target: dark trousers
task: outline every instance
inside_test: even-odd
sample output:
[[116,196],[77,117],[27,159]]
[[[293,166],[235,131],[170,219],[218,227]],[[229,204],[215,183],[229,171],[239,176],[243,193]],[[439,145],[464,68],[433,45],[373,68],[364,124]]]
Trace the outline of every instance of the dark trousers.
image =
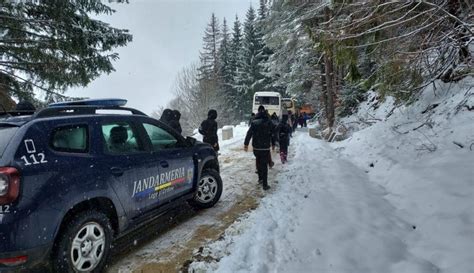
[[267,186],[268,184],[268,179],[267,181],[268,175],[268,169],[269,159],[271,155],[269,150],[254,150],[254,154],[256,158],[256,162],[259,181],[262,181],[263,186]]
[[281,161],[282,163],[286,163],[287,161],[288,146],[287,142],[285,143],[280,143],[280,155]]

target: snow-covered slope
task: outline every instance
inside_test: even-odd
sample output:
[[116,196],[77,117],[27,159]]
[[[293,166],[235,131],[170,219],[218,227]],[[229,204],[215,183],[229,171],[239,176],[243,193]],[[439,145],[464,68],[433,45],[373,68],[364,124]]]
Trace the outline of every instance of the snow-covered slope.
[[[230,227],[223,238],[200,250],[198,255],[210,257],[193,263],[190,268],[198,272],[361,272],[366,273],[395,272],[474,272],[474,150],[474,112],[467,109],[474,106],[474,82],[472,78],[455,85],[437,84],[437,90],[427,88],[416,102],[408,106],[393,108],[393,100],[388,99],[375,110],[372,103],[362,105],[358,115],[364,118],[369,117],[375,124],[353,134],[351,138],[341,143],[331,144],[310,138],[305,132],[298,132],[290,147],[290,164],[285,166],[276,181],[269,183],[274,188],[262,201],[259,208]],[[355,116],[344,122],[361,121]]]

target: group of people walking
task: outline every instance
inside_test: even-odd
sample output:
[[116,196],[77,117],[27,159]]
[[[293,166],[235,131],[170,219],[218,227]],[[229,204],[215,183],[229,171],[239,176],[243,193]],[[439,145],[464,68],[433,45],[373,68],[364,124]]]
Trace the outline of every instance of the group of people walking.
[[[268,182],[268,167],[272,168],[274,164],[271,154],[271,150],[275,150],[276,145],[278,142],[281,161],[284,165],[287,161],[288,148],[290,143],[290,138],[297,125],[296,118],[290,113],[283,115],[281,119],[274,113],[270,116],[264,106],[259,106],[257,114],[252,115],[244,142],[244,149],[247,153],[250,140],[252,140],[253,152],[256,158],[256,164],[258,176],[258,182],[262,185],[264,190],[270,189]],[[217,111],[212,109],[208,111],[208,117],[201,124],[198,131],[203,135],[203,142],[210,144],[216,152],[219,151],[218,135],[217,134],[218,126],[216,121],[217,117]],[[182,114],[177,110],[165,109],[162,114],[160,120],[181,134],[182,130],[179,120]],[[306,118],[301,126],[305,126]]]
[[305,112],[298,115],[297,115],[290,112],[289,111],[288,116],[290,116],[290,123],[293,129],[295,131],[299,124],[301,128],[306,127],[307,127],[307,122],[310,118],[310,116]]
[[283,115],[280,122],[275,112],[271,117],[262,105],[260,106],[257,113],[250,122],[250,127],[247,132],[244,144],[244,150],[248,152],[248,145],[252,139],[253,152],[256,158],[257,171],[258,175],[258,182],[262,184],[264,190],[270,189],[268,182],[268,168],[273,166],[270,149],[274,150],[277,141],[279,145],[281,161],[284,165],[287,161],[288,148],[292,131],[288,121],[288,115]]

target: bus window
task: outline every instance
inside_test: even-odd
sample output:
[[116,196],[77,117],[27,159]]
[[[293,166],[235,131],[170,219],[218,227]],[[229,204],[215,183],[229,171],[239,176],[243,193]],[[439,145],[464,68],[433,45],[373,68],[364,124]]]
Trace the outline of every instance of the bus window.
[[257,97],[255,97],[255,105],[279,105],[279,98],[277,97],[259,96]]

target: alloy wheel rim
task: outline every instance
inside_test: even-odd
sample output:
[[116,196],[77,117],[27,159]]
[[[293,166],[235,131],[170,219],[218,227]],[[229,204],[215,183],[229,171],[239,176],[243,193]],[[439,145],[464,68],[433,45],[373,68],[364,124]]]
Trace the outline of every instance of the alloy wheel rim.
[[200,179],[200,180],[198,184],[198,189],[196,197],[199,202],[204,203],[208,203],[212,201],[213,200],[217,193],[218,185],[217,181],[214,177],[210,176],[205,176]]
[[77,233],[72,242],[71,253],[70,253],[73,266],[76,271],[83,272],[88,272],[96,268],[100,262],[103,256],[106,241],[104,229],[97,223],[93,222],[89,222],[84,225]]

